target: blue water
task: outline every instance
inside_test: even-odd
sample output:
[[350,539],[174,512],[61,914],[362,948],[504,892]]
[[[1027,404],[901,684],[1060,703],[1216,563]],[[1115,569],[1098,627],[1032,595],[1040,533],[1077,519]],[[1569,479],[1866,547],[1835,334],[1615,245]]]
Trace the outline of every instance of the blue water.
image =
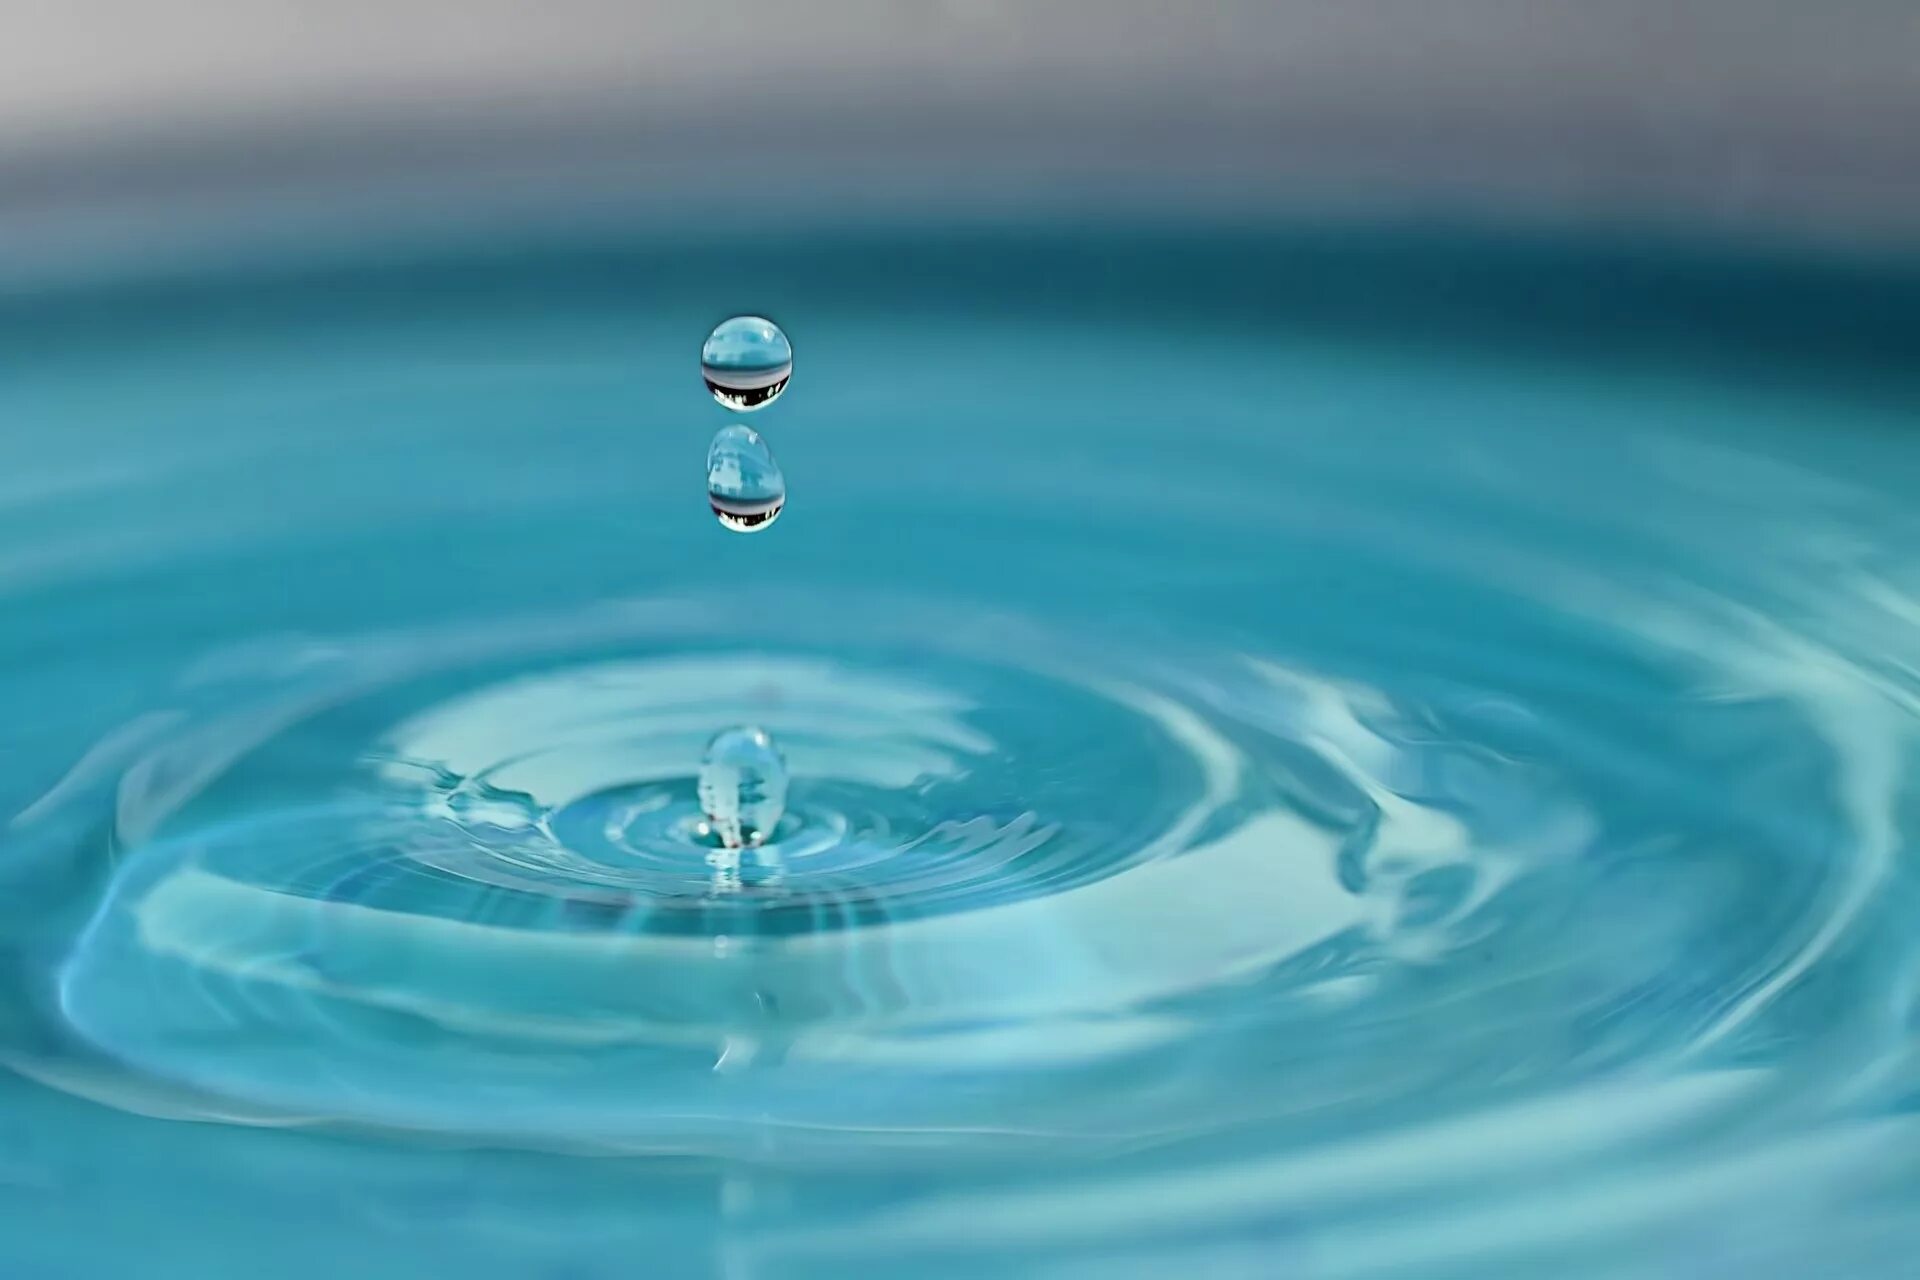
[[[1633,1277],[1907,1275],[1920,1234],[1916,738],[1920,717],[1920,275],[1907,268],[1709,249],[1380,230],[1034,230],[756,241],[525,241],[483,256],[386,254],[95,282],[0,302],[0,1276],[811,1277],[824,1276]],[[733,538],[704,509],[700,451],[728,415],[700,392],[693,351],[719,318],[778,314],[805,353],[805,383],[759,415],[797,495],[776,529]],[[785,818],[718,883],[695,776],[711,736],[762,725],[791,766]]]

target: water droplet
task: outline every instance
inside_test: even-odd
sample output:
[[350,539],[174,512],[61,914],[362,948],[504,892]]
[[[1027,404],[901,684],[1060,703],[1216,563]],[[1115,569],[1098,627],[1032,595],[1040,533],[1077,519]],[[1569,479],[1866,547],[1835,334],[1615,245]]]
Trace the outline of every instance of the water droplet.
[[786,387],[792,370],[792,348],[784,332],[770,320],[754,316],[739,316],[723,322],[709,336],[701,350],[702,373],[708,388],[718,402],[730,409],[743,412],[757,410],[775,401]]
[[759,728],[741,727],[720,732],[707,745],[698,781],[698,798],[715,837],[728,849],[757,846],[772,832],[785,812],[788,781],[784,759],[768,734]]
[[712,510],[723,526],[735,532],[750,532],[766,528],[776,520],[785,505],[786,487],[783,474],[764,440],[753,429],[735,423],[721,429],[714,437],[707,454],[708,490]]

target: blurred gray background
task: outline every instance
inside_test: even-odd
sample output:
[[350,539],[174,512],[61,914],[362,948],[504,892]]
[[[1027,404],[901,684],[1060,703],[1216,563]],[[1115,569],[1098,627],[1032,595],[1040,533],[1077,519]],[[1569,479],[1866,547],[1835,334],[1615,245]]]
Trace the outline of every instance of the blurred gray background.
[[1886,0],[1275,0],[1187,5],[1157,0],[880,0],[655,2],[452,0],[193,0],[185,4],[9,0],[0,52],[0,269],[17,273],[258,235],[317,237],[375,220],[437,229],[489,215],[645,217],[704,201],[718,218],[764,196],[787,217],[855,220],[915,206],[958,218],[1074,203],[1254,216],[1296,211],[1667,225],[1882,246],[1920,239],[1920,4]]

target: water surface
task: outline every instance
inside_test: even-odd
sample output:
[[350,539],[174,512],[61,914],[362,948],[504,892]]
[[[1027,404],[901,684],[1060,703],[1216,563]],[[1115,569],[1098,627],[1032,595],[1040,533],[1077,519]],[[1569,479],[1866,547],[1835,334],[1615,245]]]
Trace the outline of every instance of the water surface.
[[[1,1270],[25,1276],[304,1274],[531,1276],[944,1274],[1322,1276],[1900,1275],[1917,1242],[1913,742],[1920,720],[1918,277],[1902,269],[1696,249],[1385,231],[1029,232],[731,242],[526,242],[493,253],[157,276],[11,298],[0,310],[0,626]],[[697,487],[701,449],[728,417],[693,381],[692,350],[719,319],[776,313],[806,351],[806,384],[756,416],[802,500],[762,537],[730,537]],[[702,747],[732,724],[764,725],[791,766],[786,818],[724,878],[696,834]]]

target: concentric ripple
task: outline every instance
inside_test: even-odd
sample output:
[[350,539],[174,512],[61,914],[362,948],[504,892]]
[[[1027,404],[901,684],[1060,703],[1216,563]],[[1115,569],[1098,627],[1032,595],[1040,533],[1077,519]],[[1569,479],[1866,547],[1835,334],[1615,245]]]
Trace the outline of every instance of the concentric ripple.
[[[1089,1139],[1206,1127],[1274,1112],[1272,1099],[1222,1099],[1215,1083],[1246,1063],[1196,1070],[1194,1054],[1248,1052],[1241,1022],[1256,1016],[1292,1085],[1281,1112],[1471,1087],[1461,1062],[1503,1062],[1549,1018],[1570,1028],[1623,1000],[1678,999],[1667,1017],[1586,1032],[1593,1063],[1695,1041],[1730,990],[1766,956],[1727,954],[1676,977],[1704,921],[1824,897],[1816,867],[1776,866],[1801,881],[1745,904],[1709,841],[1665,871],[1595,868],[1597,760],[1565,740],[1544,760],[1533,714],[1472,694],[1408,705],[1375,688],[1246,655],[1095,650],[1017,619],[856,597],[775,647],[738,645],[723,613],[675,599],[523,625],[268,647],[208,663],[161,739],[119,766],[114,877],[58,973],[62,1023],[122,1073],[111,1093],[182,1092],[263,1121],[317,1117],[545,1146],[733,1152],[753,1115],[815,1134],[997,1130]],[[788,820],[737,869],[722,869],[700,823],[694,775],[710,726],[753,719],[785,743],[793,775]],[[1429,1064],[1370,1054],[1368,1041],[1411,1020],[1440,1051]],[[1613,937],[1586,936],[1573,922],[1590,911],[1612,921]]]
[[[297,324],[248,332],[248,351],[174,342],[175,304],[125,349],[21,323],[54,349],[0,392],[0,417],[55,426],[0,460],[47,483],[0,493],[19,544],[0,558],[0,701],[10,716],[0,777],[0,1053],[20,1130],[0,1119],[0,1195],[51,1167],[87,1210],[160,1196],[254,1210],[279,1249],[377,1223],[501,1247],[476,1276],[622,1277],[666,1243],[705,1251],[684,1274],[1416,1277],[1795,1275],[1834,1220],[1859,1224],[1845,1274],[1903,1276],[1911,1239],[1920,957],[1913,933],[1920,667],[1913,391],[1893,375],[1842,396],[1596,354],[1572,362],[1274,327],[1277,288],[1318,261],[1250,238],[1215,258],[1135,247],[1159,301],[1128,312],[1106,258],[1009,260],[1005,243],[874,267],[795,255],[647,260],[611,298],[581,293],[607,264],[395,287],[385,274],[321,300],[331,347]],[[810,384],[781,452],[810,499],[772,538],[717,538],[668,457],[687,374],[683,316],[710,309],[717,278],[807,324]],[[736,724],[768,729],[791,766],[786,816],[761,845],[720,858],[702,825],[696,775],[711,735]],[[1246,379],[1195,379],[1202,368],[1254,369],[1289,395],[1250,406]],[[1005,296],[1039,279],[1030,329],[1007,330]]]
[[[402,637],[248,658],[268,674],[202,688],[203,705],[120,775],[117,826],[125,853],[107,893],[60,972],[59,1007],[73,1032],[129,1070],[273,1116],[319,1116],[555,1144],[727,1145],[729,1116],[780,1107],[791,1121],[950,1126],[981,1107],[1005,1121],[1017,1100],[905,1089],[916,1073],[989,1061],[1038,1069],[1160,1048],[1180,1038],[1179,1020],[1151,1009],[1317,955],[1304,987],[1332,992],[1359,982],[1365,953],[1446,950],[1457,927],[1524,860],[1565,855],[1584,829],[1577,808],[1534,801],[1524,832],[1508,828],[1519,800],[1495,773],[1465,774],[1444,808],[1386,793],[1382,777],[1467,754],[1397,744],[1391,707],[1377,696],[1243,661],[1220,669],[1246,701],[1230,711],[1226,685],[1156,680],[1147,666],[1083,653],[1026,625],[974,622],[962,632],[930,610],[914,616],[912,658],[868,616],[845,637],[736,651],[690,603],[671,602],[530,633]],[[789,817],[739,874],[718,870],[695,803],[693,773],[710,726],[750,718],[779,735],[793,770]],[[1289,795],[1272,762],[1320,769],[1310,794]],[[848,1072],[902,1075],[902,1084],[847,1093]],[[744,1090],[728,1077],[772,1058],[785,1069]],[[298,797],[274,794],[270,779],[297,779]]]

